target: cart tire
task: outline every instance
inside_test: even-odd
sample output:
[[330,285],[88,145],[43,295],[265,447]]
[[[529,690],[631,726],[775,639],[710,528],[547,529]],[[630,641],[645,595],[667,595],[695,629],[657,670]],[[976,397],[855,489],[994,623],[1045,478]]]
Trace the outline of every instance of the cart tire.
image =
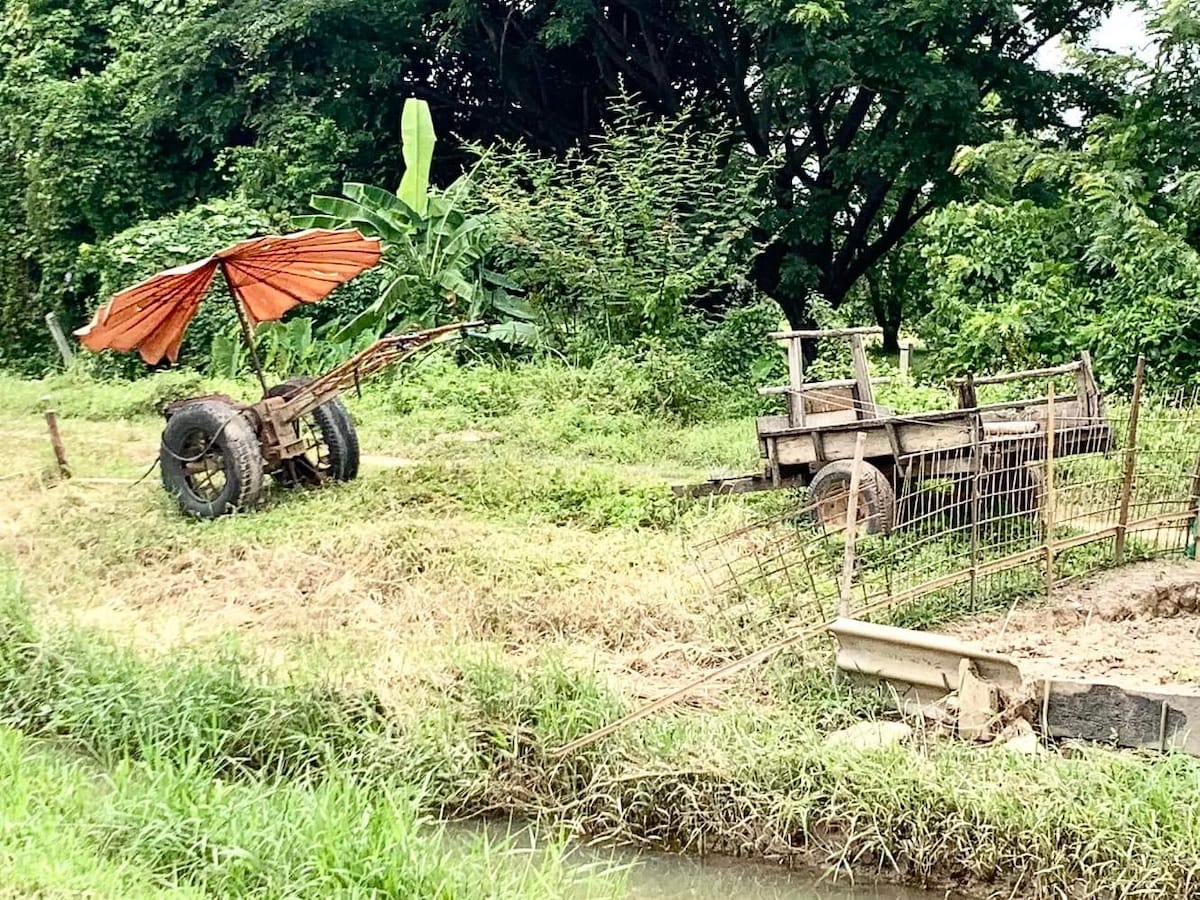
[[[847,502],[853,467],[852,461],[841,460],[828,463],[818,471],[809,486],[809,497],[813,504],[813,519],[827,528],[844,528],[847,512]],[[857,520],[868,534],[888,533],[892,528],[895,511],[895,494],[892,486],[884,474],[872,464],[863,461],[860,476]]]
[[1043,474],[1036,465],[1017,465],[1002,471],[981,476],[980,492],[984,499],[984,514],[993,519],[1014,518],[1037,519],[1041,513],[1045,491]]
[[[356,430],[349,412],[340,399],[335,397],[310,412],[307,423],[324,448],[324,454],[318,448],[315,460],[312,454],[306,454],[302,459],[289,465],[287,460],[274,476],[283,486],[292,487],[303,484],[318,485],[325,480],[349,481],[356,478],[359,470],[360,452]],[[271,397],[281,396],[288,397],[312,381],[311,377],[299,376],[269,389],[266,396]]]
[[163,486],[174,497],[183,511],[197,517],[209,519],[251,508],[260,500],[263,486],[263,467],[261,447],[253,429],[237,408],[219,400],[201,400],[184,404],[171,413],[161,438],[160,463]]

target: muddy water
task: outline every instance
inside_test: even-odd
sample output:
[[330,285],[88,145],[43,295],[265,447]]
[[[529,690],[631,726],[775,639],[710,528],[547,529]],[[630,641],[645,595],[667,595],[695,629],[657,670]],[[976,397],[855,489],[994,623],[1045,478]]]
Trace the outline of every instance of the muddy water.
[[[843,879],[833,884],[810,871],[787,869],[773,864],[720,857],[707,858],[615,848],[576,845],[569,850],[565,863],[583,876],[615,870],[626,887],[625,900],[955,900],[944,892],[929,892],[896,886],[864,883],[861,879],[853,886]],[[503,841],[511,847],[514,865],[537,865],[541,843],[528,827],[498,823],[482,824],[470,822],[450,825],[447,832],[453,840],[469,841],[485,834],[490,841]]]

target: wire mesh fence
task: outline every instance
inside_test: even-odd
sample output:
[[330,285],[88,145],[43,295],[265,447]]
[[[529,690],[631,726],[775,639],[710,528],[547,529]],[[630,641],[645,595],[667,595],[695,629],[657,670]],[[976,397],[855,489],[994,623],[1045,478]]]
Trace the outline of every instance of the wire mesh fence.
[[693,555],[712,595],[716,623],[732,641],[749,648],[772,642],[787,632],[828,621],[840,614],[920,627],[955,615],[1004,606],[1047,593],[1062,582],[1110,566],[1185,550],[1200,498],[1200,408],[1194,395],[1153,402],[1111,403],[1106,410],[1080,410],[1072,399],[1047,402],[1019,420],[977,409],[965,440],[889,461],[861,467],[857,521],[852,536],[845,523],[849,489],[817,496],[804,489],[786,511],[695,546]]

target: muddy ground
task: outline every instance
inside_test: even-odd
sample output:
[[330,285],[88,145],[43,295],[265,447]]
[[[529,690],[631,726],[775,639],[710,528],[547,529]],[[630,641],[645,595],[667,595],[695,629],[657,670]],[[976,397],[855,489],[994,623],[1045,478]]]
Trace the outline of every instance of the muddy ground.
[[974,617],[939,630],[991,651],[1013,656],[1026,679],[1040,676],[1101,678],[1123,684],[1171,684],[1200,686],[1200,562],[1174,559],[1144,562],[1115,571],[1101,573],[1059,590],[1051,604],[1023,605],[1005,613]]

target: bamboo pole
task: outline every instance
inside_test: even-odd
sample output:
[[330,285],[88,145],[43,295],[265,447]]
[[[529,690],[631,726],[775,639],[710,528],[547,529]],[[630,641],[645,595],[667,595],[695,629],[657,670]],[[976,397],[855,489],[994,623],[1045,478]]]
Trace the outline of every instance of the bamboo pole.
[[1126,538],[1133,483],[1135,475],[1137,433],[1145,370],[1145,358],[1140,354],[1137,360],[1123,466],[1123,474],[1117,531],[1114,541],[1114,563],[1118,565],[1124,563]]
[[49,410],[44,414],[53,450],[57,463],[59,473],[62,478],[70,478],[71,474],[66,457],[65,449],[58,426],[57,415],[54,410]]
[[866,433],[859,431],[856,437],[855,451],[851,471],[845,535],[845,544],[842,573],[839,585],[839,615],[849,617],[852,599],[852,586],[855,557],[858,507],[862,465],[865,448]]
[[1054,585],[1054,557],[1055,553],[1054,536],[1056,513],[1055,457],[1056,417],[1054,383],[1050,381],[1048,393],[1048,410],[1046,428],[1046,517],[1045,540],[1045,589],[1048,600],[1051,596]]
[[257,352],[253,337],[253,333],[239,293],[234,287],[223,262],[220,266],[220,270],[227,286],[239,323],[243,339],[250,356],[252,364],[265,396],[268,391],[268,387],[263,366]]
[[[971,471],[970,567],[971,575],[969,585],[969,609],[974,613],[977,597],[977,570],[979,559],[980,482],[982,465],[982,422],[979,413],[974,412],[971,419],[972,458]],[[967,376],[967,390],[971,397],[975,396],[974,376],[970,372]]]

